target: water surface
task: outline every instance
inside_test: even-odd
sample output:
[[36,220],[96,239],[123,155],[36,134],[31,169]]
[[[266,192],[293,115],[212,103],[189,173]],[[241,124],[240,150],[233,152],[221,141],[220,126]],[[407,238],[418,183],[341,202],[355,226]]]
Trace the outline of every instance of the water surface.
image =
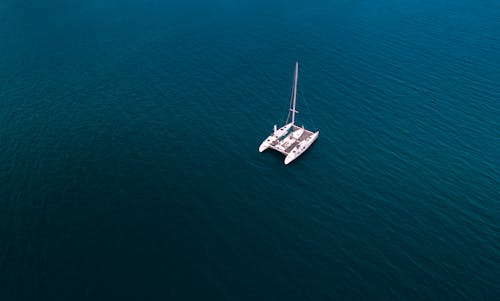
[[[500,294],[500,72],[500,5],[495,1],[395,1],[241,1],[56,1],[49,2],[2,1],[0,11],[0,300],[212,299],[217,300],[402,300],[496,300]],[[285,120],[294,62],[300,60],[298,123],[320,131],[320,138],[299,160],[286,167],[282,156],[270,151],[260,154],[256,149],[275,124]]]

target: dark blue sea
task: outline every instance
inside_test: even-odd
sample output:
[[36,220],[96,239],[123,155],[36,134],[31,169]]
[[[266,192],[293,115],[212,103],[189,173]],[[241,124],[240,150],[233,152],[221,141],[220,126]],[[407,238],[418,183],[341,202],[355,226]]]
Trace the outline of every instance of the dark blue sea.
[[[36,1],[6,0],[0,2],[0,300],[492,300],[500,300],[500,2],[496,0],[353,0],[282,1],[242,0],[184,1],[138,0]],[[257,152],[261,141],[286,119],[294,67],[295,60],[300,62],[296,123],[321,132],[315,144],[290,166],[283,165],[283,156],[275,151]]]

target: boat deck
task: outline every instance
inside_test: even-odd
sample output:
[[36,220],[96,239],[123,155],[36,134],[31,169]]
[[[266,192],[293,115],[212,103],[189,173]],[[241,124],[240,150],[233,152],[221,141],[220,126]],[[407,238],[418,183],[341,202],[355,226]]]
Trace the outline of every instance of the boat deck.
[[314,134],[314,132],[304,129],[303,133],[297,138],[293,137],[293,133],[297,130],[303,129],[293,124],[292,131],[283,138],[279,140],[275,141],[270,144],[270,148],[271,148],[282,153],[282,154],[287,155],[292,151],[294,147],[302,141],[306,140],[309,137]]

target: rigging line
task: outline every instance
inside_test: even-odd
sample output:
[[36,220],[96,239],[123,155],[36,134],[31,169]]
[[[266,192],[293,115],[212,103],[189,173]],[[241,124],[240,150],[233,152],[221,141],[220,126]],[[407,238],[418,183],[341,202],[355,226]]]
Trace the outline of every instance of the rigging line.
[[314,130],[317,131],[317,129],[316,125],[314,121],[313,114],[309,106],[307,99],[304,97],[301,98],[304,100],[304,101],[307,112],[308,110],[309,119],[311,120]]
[[288,124],[289,122],[291,111],[293,99],[293,93],[294,87],[293,87],[294,85],[293,84],[294,80],[292,80],[292,86],[290,96],[290,100],[288,108],[288,113],[287,118],[285,124]]

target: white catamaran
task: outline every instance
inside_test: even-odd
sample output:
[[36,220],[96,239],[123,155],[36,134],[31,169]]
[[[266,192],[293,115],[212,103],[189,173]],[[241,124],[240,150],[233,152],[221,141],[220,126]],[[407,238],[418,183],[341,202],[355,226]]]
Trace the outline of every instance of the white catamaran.
[[[304,126],[300,127],[295,125],[295,114],[298,113],[296,110],[297,83],[298,79],[298,62],[296,62],[295,67],[293,86],[288,116],[285,125],[278,129],[276,125],[274,125],[274,132],[262,142],[259,148],[259,153],[269,148],[276,150],[282,153],[286,156],[283,163],[288,164],[294,160],[307,150],[318,137],[320,131],[313,132],[305,129]],[[289,124],[290,114],[291,116],[291,121]]]

